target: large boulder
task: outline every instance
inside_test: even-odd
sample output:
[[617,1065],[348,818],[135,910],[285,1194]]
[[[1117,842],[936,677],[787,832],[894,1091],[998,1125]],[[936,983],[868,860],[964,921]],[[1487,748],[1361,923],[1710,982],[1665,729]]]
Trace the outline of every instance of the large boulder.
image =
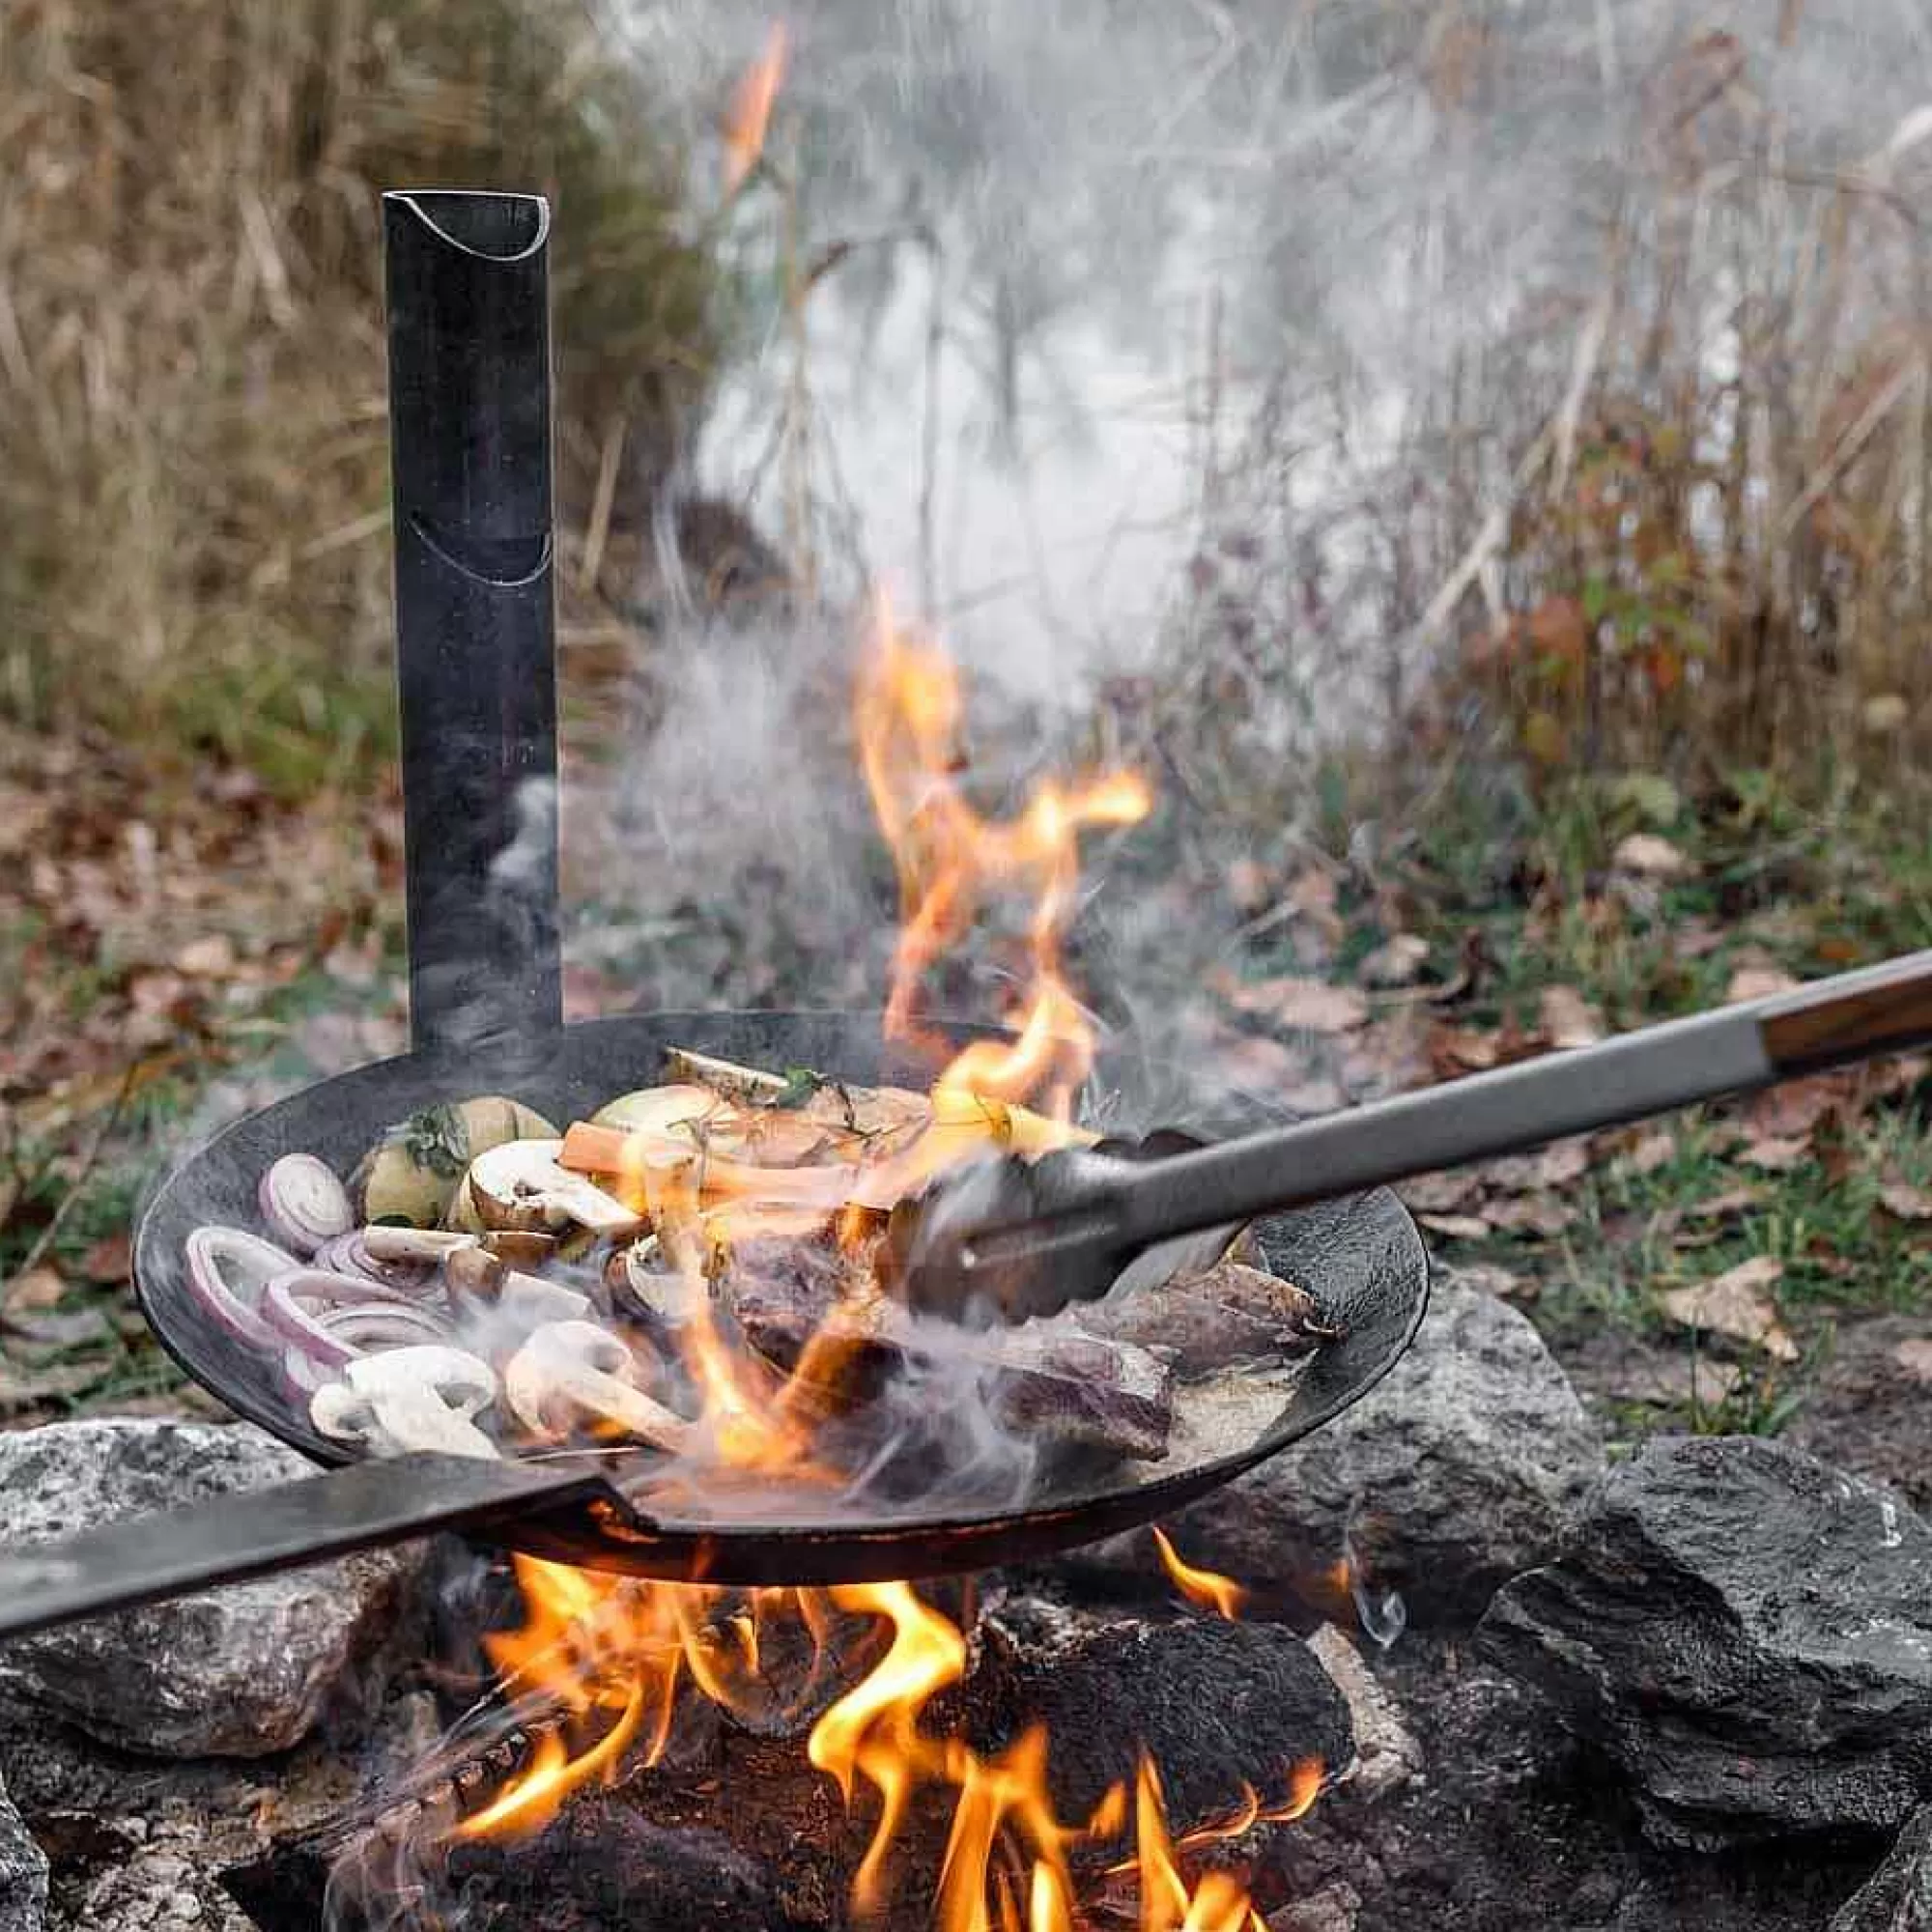
[[1832,1920],[1829,1932],[1932,1932],[1932,1804],[1915,1814],[1881,1869]]
[[[1554,1553],[1571,1514],[1604,1467],[1600,1437],[1571,1385],[1527,1319],[1504,1302],[1449,1279],[1438,1284],[1413,1346],[1375,1390],[1305,1441],[1174,1517],[1168,1524],[1188,1562],[1231,1576],[1267,1600],[1295,1600],[1326,1615],[1347,1607],[1331,1582],[1345,1557],[1376,1600],[1398,1591],[1417,1624],[1474,1624],[1500,1583]],[[1159,1578],[1158,1559],[1148,1538],[1120,1537],[1076,1566]]]
[[48,1862],[0,1786],[0,1932],[43,1932],[47,1895]]
[[[285,1750],[305,1735],[327,1706],[378,1698],[399,1642],[407,1642],[422,1556],[419,1548],[360,1555],[16,1639],[0,1648],[0,1693],[54,1711],[103,1743],[156,1755],[254,1757]],[[252,1427],[103,1418],[0,1435],[0,1546],[17,1549],[124,1518],[316,1474],[300,1457]]]
[[1516,1580],[1496,1596],[1479,1634],[1488,1656],[1548,1696],[1568,1727],[1605,1748],[1630,1776],[1648,1831],[1662,1842],[1706,1849],[1750,1839],[1810,1832],[1896,1830],[1932,1789],[1932,1529],[1892,1492],[1837,1471],[1804,1453],[1758,1438],[1656,1439],[1602,1482],[1561,1558]]

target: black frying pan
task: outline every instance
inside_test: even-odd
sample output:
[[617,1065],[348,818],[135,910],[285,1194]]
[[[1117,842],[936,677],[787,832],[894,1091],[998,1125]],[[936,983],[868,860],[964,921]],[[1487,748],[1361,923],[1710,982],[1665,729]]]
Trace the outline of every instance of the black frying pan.
[[[399,657],[413,1053],[313,1087],[234,1125],[177,1168],[151,1202],[135,1240],[135,1286],[156,1334],[187,1373],[236,1410],[322,1464],[345,1464],[352,1452],[316,1433],[268,1363],[209,1322],[185,1286],[185,1237],[206,1221],[255,1227],[257,1179],[285,1151],[315,1152],[343,1173],[395,1122],[436,1101],[505,1092],[563,1122],[661,1076],[665,1049],[682,1045],[768,1069],[806,1065],[856,1083],[928,1076],[885,1053],[877,1017],[821,1013],[651,1015],[561,1026],[554,796],[555,760],[544,203],[525,196],[417,194],[386,196]],[[642,1506],[649,1458],[489,1463],[417,1454],[113,1527],[0,1561],[0,1636],[441,1528],[465,1528],[555,1560],[658,1577],[756,1586],[912,1577],[1036,1558],[1156,1519],[1252,1467],[1338,1414],[1385,1374],[1411,1338],[1426,1307],[1428,1264],[1414,1226],[1392,1195],[1378,1191],[1266,1222],[1258,1230],[1272,1266],[1315,1295],[1337,1337],[1299,1364],[1248,1364],[1248,1386],[1179,1394],[1177,1447],[1167,1462],[1046,1482],[1018,1509],[955,1514],[909,1505],[812,1518],[800,1496],[776,1497],[769,1520],[711,1520],[699,1505],[668,1517]]]

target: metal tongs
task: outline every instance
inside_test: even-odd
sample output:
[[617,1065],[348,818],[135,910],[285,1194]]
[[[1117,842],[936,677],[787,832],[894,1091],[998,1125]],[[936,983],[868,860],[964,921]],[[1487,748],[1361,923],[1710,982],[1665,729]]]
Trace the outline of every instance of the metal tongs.
[[1242,1222],[1427,1173],[1531,1150],[1573,1134],[1593,1131],[1932,1042],[1932,950],[1784,992],[1265,1133],[1179,1151],[1176,1134],[984,1162],[945,1178],[893,1211],[879,1264],[889,1287],[916,1310],[966,1322],[1019,1322],[1213,1261]]

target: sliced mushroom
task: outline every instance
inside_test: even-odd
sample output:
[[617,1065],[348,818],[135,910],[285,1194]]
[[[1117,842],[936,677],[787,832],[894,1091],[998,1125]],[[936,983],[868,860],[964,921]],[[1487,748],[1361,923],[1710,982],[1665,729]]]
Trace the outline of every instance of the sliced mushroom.
[[464,1232],[373,1224],[362,1230],[362,1241],[370,1257],[384,1262],[445,1263],[459,1250],[477,1246],[478,1237]]
[[580,1320],[591,1314],[593,1305],[588,1295],[540,1277],[513,1270],[505,1273],[497,1290],[497,1306],[512,1324],[528,1329],[544,1323]]
[[605,1422],[657,1446],[676,1453],[690,1441],[691,1425],[637,1388],[638,1362],[626,1343],[590,1321],[570,1321],[549,1323],[534,1330],[508,1364],[503,1377],[503,1400],[510,1413],[534,1434],[554,1440],[582,1421]]
[[479,1155],[469,1168],[467,1190],[469,1203],[482,1222],[491,1229],[554,1233],[576,1224],[603,1236],[634,1233],[642,1218],[608,1192],[559,1164],[560,1139],[512,1141]]
[[391,1455],[423,1450],[481,1459],[497,1459],[497,1447],[472,1421],[497,1395],[496,1374],[481,1358],[452,1348],[433,1345],[387,1350],[346,1363],[341,1379],[322,1386],[310,1400],[310,1417],[322,1434],[364,1444],[375,1455]]

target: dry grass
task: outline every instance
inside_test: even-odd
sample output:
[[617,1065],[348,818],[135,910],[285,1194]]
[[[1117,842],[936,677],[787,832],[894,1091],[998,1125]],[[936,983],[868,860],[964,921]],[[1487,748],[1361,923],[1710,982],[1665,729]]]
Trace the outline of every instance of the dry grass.
[[314,783],[376,747],[389,731],[386,479],[378,196],[386,185],[422,184],[536,188],[554,197],[561,508],[566,521],[586,519],[600,456],[621,420],[630,464],[661,464],[678,412],[702,391],[713,352],[716,293],[707,261],[676,229],[680,163],[656,135],[636,76],[606,55],[589,15],[543,0],[12,0],[0,13],[0,122],[9,167],[0,229],[0,711],[35,725],[89,721],[122,735],[244,757],[292,789]]
[[[1659,771],[1694,785],[1747,768],[1907,777],[1932,746],[1932,239],[1921,219],[1932,173],[1932,117],[1872,127],[1865,155],[1824,165],[1800,88],[1770,70],[1792,52],[1702,31],[1608,97],[1614,155],[1570,194],[1593,256],[1536,285],[1459,292],[1511,318],[1497,329],[1468,330],[1439,368],[1414,379],[1396,433],[1342,399],[1314,433],[1290,402],[1260,414],[1203,490],[1212,503],[1184,642],[1156,703],[1163,754],[1208,809],[1285,824],[1308,810],[1308,781],[1343,715],[1402,747],[1401,760],[1373,759],[1363,802],[1386,810],[1406,788],[1426,799],[1447,764],[1517,764],[1537,787],[1578,772]],[[1487,138],[1492,194],[1527,192],[1511,138],[1483,125],[1532,83],[1484,75],[1495,48],[1478,36],[1455,76],[1419,72],[1438,119],[1441,164]],[[1429,342],[1432,304],[1450,307],[1435,265],[1483,259],[1418,198],[1410,293],[1416,340]],[[1325,479],[1313,501],[1293,496],[1291,472],[1319,445]]]

